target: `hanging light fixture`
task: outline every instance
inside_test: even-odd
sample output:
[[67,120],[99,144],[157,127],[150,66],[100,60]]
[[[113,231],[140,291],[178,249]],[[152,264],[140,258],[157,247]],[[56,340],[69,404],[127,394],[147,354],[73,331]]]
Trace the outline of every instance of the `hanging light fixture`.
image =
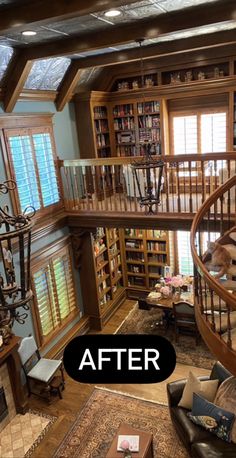
[[[150,133],[147,126],[147,114],[145,108],[145,95],[143,90],[143,104],[142,102],[143,110],[142,110],[144,117],[144,130],[142,133],[142,140],[140,144],[142,148],[143,158],[141,161],[136,161],[131,164],[139,194],[138,199],[141,207],[147,207],[147,214],[154,214],[153,207],[160,204],[160,197],[164,164],[164,161],[153,156],[161,153],[160,144],[154,142],[150,142]],[[140,47],[140,61],[141,83],[141,88],[144,89],[144,67],[142,51],[142,44],[144,39],[137,40]],[[137,149],[140,155],[140,145]]]
[[[23,325],[27,316],[27,312],[17,310],[22,306],[25,311],[30,309],[28,303],[32,297],[32,292],[30,288],[30,264],[31,242],[31,230],[33,225],[31,218],[36,213],[33,207],[27,207],[23,213],[18,215],[11,215],[8,206],[0,207],[0,334],[6,326],[11,329],[15,320]],[[16,183],[11,179],[0,184],[0,194],[6,194],[16,188]]]

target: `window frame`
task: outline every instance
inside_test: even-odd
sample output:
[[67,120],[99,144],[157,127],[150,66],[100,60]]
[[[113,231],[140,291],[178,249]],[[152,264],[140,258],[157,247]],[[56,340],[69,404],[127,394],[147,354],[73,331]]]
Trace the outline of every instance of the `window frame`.
[[[48,343],[63,331],[77,316],[81,316],[81,309],[78,300],[78,293],[75,286],[75,282],[73,265],[72,246],[70,236],[66,236],[52,244],[45,247],[32,255],[31,270],[31,286],[33,293],[33,298],[31,307],[34,329],[38,346],[41,349],[45,347]],[[36,290],[34,284],[34,274],[46,265],[51,265],[53,259],[57,258],[60,254],[64,254],[67,252],[72,274],[73,291],[74,291],[76,307],[70,313],[61,323],[46,336],[43,336],[41,322],[36,297]]]
[[[197,116],[197,147],[198,153],[196,153],[196,157],[199,154],[203,154],[201,150],[201,115],[206,114],[213,114],[225,112],[226,114],[226,152],[229,151],[229,136],[227,134],[229,127],[229,109],[227,105],[223,105],[218,107],[213,108],[211,107],[207,108],[207,107],[193,109],[185,110],[175,110],[170,112],[170,128],[169,132],[170,136],[170,151],[174,153],[174,117],[193,116]],[[214,152],[209,154],[215,154]],[[186,153],[186,158],[188,156]]]
[[[10,146],[8,140],[9,134],[15,134],[18,132],[19,134],[28,133],[31,131],[31,135],[39,133],[49,133],[51,142],[52,151],[58,187],[59,201],[45,207],[41,206],[36,212],[34,219],[36,221],[42,218],[58,212],[64,207],[63,199],[62,184],[56,149],[52,120],[53,114],[43,113],[38,114],[32,113],[34,114],[13,115],[8,118],[5,116],[0,116],[0,139],[3,155],[3,159],[5,168],[6,176],[8,180],[12,179],[16,181]],[[17,214],[21,213],[21,206],[17,188],[16,190],[10,192],[10,194],[13,211]]]

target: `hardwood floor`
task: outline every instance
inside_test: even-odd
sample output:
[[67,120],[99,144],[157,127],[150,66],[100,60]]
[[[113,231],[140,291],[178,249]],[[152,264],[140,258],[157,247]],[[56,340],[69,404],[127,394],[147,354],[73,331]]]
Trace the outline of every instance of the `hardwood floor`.
[[[82,384],[75,382],[66,376],[66,387],[63,393],[63,399],[59,400],[57,396],[50,406],[45,401],[33,396],[30,399],[30,408],[38,410],[42,412],[57,416],[59,418],[51,428],[42,442],[36,449],[33,455],[36,458],[48,458],[52,457],[54,452],[73,423],[76,417],[88,399],[93,390],[94,385]],[[166,404],[167,403],[166,390],[166,385],[167,381],[158,384],[137,385],[133,384],[127,385],[106,385],[105,388],[126,393],[135,396]],[[116,313],[113,316],[108,324],[106,325],[101,333],[114,333],[119,326],[133,307],[136,301],[126,300]],[[169,381],[187,377],[190,368],[196,375],[206,375],[210,371],[180,364],[179,364],[177,364],[175,371],[168,380]]]

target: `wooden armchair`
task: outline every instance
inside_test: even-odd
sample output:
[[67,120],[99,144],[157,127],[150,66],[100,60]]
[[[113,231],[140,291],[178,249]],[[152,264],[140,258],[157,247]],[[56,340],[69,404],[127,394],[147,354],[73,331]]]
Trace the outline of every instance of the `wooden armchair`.
[[175,341],[178,342],[180,332],[191,334],[195,335],[196,341],[196,345],[198,344],[199,332],[196,324],[194,306],[188,302],[181,301],[173,303],[174,324],[175,334]]

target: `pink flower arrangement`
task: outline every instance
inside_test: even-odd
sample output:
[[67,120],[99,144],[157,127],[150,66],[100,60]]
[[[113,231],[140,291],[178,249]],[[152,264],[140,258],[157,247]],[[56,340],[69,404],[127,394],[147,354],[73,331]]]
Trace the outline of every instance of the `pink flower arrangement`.
[[168,286],[164,286],[160,288],[160,292],[165,296],[169,296],[170,294],[170,288]]
[[184,283],[184,282],[181,276],[179,275],[172,277],[171,281],[171,285],[176,288],[182,287]]

